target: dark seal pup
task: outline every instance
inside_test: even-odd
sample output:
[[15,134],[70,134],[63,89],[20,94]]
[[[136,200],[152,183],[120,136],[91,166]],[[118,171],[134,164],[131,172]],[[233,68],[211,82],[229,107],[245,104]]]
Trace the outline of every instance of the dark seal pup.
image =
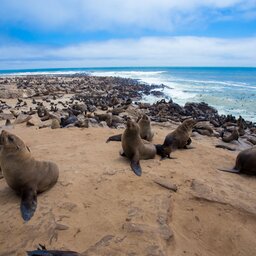
[[242,151],[237,155],[237,156],[235,165],[233,169],[220,169],[218,170],[228,172],[235,173],[241,173],[249,175],[256,175],[256,146],[253,147]]
[[37,205],[37,194],[45,191],[51,188],[57,181],[59,175],[59,171],[58,167],[55,163],[51,162],[42,161],[38,161],[33,158],[29,149],[21,139],[15,135],[3,130],[0,137],[1,150],[0,153],[0,165],[5,179],[8,185],[14,190],[21,196],[21,203],[20,207],[22,216],[25,221],[30,220],[34,213],[36,209]]
[[162,145],[160,144],[156,145],[157,150],[157,154],[161,156],[163,158],[170,157],[171,152],[177,149],[180,149],[187,148],[187,145],[190,145],[192,141],[190,137],[191,135],[193,126],[197,123],[197,120],[191,119],[186,119],[182,124],[177,127],[174,131],[170,133],[166,136],[163,144]]
[[152,159],[155,157],[156,153],[156,149],[155,145],[141,139],[140,134],[140,130],[139,125],[135,122],[131,120],[128,120],[126,129],[122,135],[121,141],[123,150],[123,156],[126,156],[131,162],[131,167],[134,172],[137,176],[141,176],[142,171],[141,168],[139,160],[141,159],[145,160],[148,159]]

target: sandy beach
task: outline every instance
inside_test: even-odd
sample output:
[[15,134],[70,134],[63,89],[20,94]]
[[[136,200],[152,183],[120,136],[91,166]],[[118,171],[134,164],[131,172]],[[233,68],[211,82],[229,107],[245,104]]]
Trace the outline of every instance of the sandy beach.
[[[39,243],[45,245],[47,249],[73,250],[85,255],[171,256],[207,256],[231,255],[236,256],[256,256],[256,195],[255,188],[256,178],[217,171],[217,168],[233,168],[238,151],[231,151],[214,147],[220,142],[220,138],[192,133],[192,149],[178,150],[172,153],[173,159],[160,160],[158,155],[154,159],[141,161],[143,173],[141,177],[135,176],[127,159],[120,156],[121,142],[106,142],[107,137],[123,132],[124,128],[112,129],[107,126],[101,127],[74,127],[58,129],[44,128],[40,130],[38,125],[27,127],[26,122],[3,128],[20,137],[28,146],[36,159],[55,161],[61,170],[57,184],[50,190],[38,196],[38,205],[34,217],[25,224],[20,215],[20,198],[9,188],[4,179],[0,179],[0,227],[0,256],[12,255],[21,256],[26,255],[25,251],[36,249]],[[169,121],[152,123],[155,133],[153,144],[162,143],[166,135],[177,127],[178,123]],[[176,192],[158,185],[155,181],[166,182],[177,186]],[[3,99],[9,105],[14,104],[17,99]],[[33,106],[29,97],[27,107]],[[3,118],[0,124],[6,123]]]

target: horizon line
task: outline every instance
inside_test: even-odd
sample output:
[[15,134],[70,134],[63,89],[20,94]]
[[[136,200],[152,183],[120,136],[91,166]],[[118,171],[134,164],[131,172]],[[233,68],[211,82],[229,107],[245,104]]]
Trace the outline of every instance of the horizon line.
[[25,68],[17,69],[19,68],[9,69],[0,69],[0,72],[20,71],[25,71],[30,70],[28,71],[45,70],[57,70],[74,69],[72,70],[81,69],[116,69],[135,68],[250,68],[255,69],[256,67],[256,66],[105,66],[95,67],[91,66],[93,67],[53,67],[45,68],[47,67],[41,68]]

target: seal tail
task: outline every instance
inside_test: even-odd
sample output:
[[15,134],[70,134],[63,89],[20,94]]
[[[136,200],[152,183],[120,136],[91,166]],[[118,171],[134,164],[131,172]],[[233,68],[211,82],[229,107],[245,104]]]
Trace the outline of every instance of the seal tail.
[[239,173],[240,171],[236,169],[232,168],[234,169],[217,169],[220,171],[234,173]]
[[25,221],[29,221],[32,217],[33,216],[37,206],[37,192],[33,189],[27,189],[23,191],[21,199],[21,203],[20,208],[22,217]]
[[122,134],[117,134],[119,135],[114,135],[109,137],[106,142],[107,143],[111,141],[121,141],[121,138]]

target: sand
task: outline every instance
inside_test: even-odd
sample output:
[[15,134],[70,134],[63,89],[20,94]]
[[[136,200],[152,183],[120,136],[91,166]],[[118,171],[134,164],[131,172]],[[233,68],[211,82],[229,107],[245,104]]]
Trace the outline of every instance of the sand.
[[[19,208],[20,199],[7,185],[4,179],[0,179],[0,255],[26,255],[25,251],[35,249],[39,243],[45,244],[48,249],[67,249],[80,252],[84,255],[125,255],[129,256],[142,255],[152,256],[157,255],[179,256],[183,255],[204,256],[237,255],[252,256],[256,254],[256,178],[216,171],[218,167],[233,167],[237,153],[215,148],[216,138],[201,136],[193,137],[192,145],[195,149],[174,151],[173,155],[175,159],[160,161],[158,155],[155,159],[141,161],[143,172],[141,177],[135,176],[125,158],[119,156],[120,142],[105,143],[107,138],[122,131],[108,128],[73,128],[53,130],[49,128],[39,129],[21,124],[16,126],[11,131],[22,138],[30,148],[35,159],[55,161],[59,165],[60,175],[58,183],[50,190],[38,196],[38,206],[34,216],[27,224],[22,221]],[[176,127],[165,127],[154,125],[155,135],[153,143],[161,143],[166,134]],[[156,178],[177,185],[177,193],[162,187],[153,182]]]

